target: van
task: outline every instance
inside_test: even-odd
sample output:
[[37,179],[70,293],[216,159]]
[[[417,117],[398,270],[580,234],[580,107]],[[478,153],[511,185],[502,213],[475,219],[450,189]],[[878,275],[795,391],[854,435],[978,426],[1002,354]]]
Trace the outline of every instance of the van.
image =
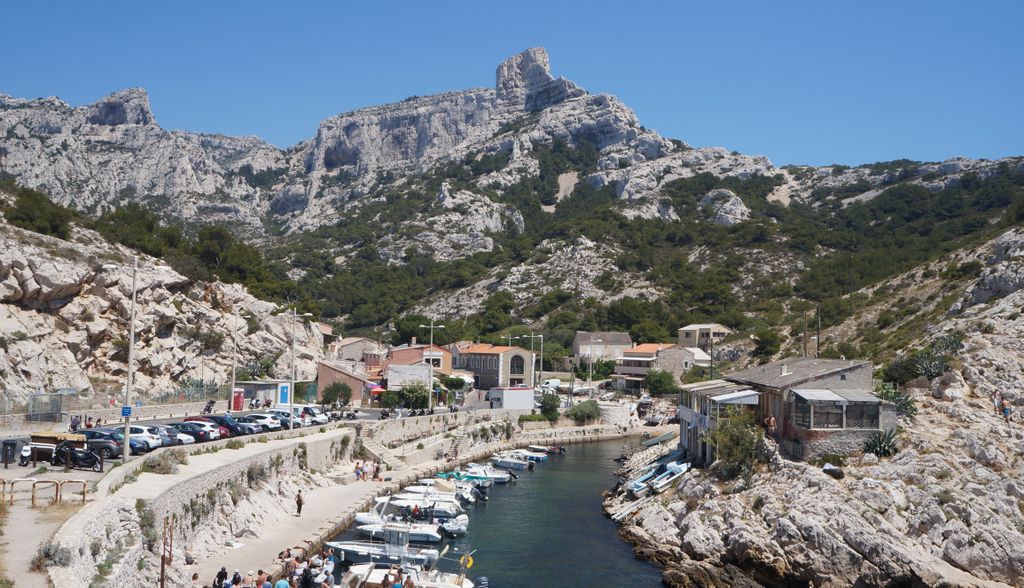
[[550,391],[557,391],[562,383],[560,379],[554,378],[556,379],[544,379],[540,387],[545,390]]

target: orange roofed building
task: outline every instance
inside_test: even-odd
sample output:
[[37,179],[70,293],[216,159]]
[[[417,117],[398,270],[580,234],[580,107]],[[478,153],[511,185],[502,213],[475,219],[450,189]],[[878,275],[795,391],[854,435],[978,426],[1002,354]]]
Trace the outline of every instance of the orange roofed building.
[[678,381],[680,376],[696,365],[698,360],[702,359],[695,356],[695,349],[684,348],[674,344],[664,343],[644,343],[625,350],[621,356],[617,357],[615,370],[611,377],[613,387],[622,390],[637,392],[641,390],[645,379],[648,373],[653,370],[668,371]]

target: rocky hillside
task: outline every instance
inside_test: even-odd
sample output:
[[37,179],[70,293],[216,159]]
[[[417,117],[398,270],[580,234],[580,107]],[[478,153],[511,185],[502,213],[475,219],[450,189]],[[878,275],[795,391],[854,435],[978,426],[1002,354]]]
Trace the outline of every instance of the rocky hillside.
[[633,112],[613,95],[592,93],[551,73],[547,52],[534,47],[498,65],[494,87],[443,93],[345,113],[323,120],[311,139],[282,150],[258,140],[165,130],[158,125],[142,89],[123,90],[89,106],[73,107],[55,98],[29,100],[0,96],[0,171],[96,218],[136,202],[189,232],[206,223],[221,223],[260,248],[295,284],[261,289],[280,299],[301,298],[350,332],[393,331],[397,317],[412,314],[437,314],[453,325],[441,337],[486,337],[517,329],[545,329],[553,350],[568,343],[575,328],[628,329],[635,339],[668,340],[682,323],[715,320],[739,329],[741,343],[765,328],[782,335],[781,347],[765,345],[767,356],[792,348],[794,325],[815,305],[821,307],[825,329],[842,324],[865,305],[857,297],[947,253],[987,241],[1020,222],[1024,198],[1024,157],[992,161],[957,158],[942,162],[889,161],[860,166],[776,167],[768,159],[715,147],[694,147],[644,127]]
[[[73,226],[66,240],[11,226],[0,215],[0,391],[18,407],[31,392],[74,388],[84,400],[103,404],[109,395],[123,392],[127,363],[128,320],[130,316],[133,250],[107,242],[94,231]],[[235,315],[253,317],[237,320],[238,365],[265,363],[258,368],[282,378],[289,374],[290,320],[278,305],[256,299],[241,286],[191,281],[158,259],[139,254],[137,282],[135,393],[146,400],[186,392],[188,382],[229,383]],[[301,379],[315,377],[315,360],[322,356],[322,336],[316,325],[299,322],[296,332],[297,371]],[[13,198],[0,192],[0,205]]]

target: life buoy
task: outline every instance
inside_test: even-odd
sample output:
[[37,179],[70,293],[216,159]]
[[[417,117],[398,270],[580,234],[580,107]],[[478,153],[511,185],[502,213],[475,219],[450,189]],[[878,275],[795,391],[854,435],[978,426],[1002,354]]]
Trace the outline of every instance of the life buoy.
[[472,568],[474,563],[473,556],[466,554],[461,557],[459,561],[461,565],[468,569]]

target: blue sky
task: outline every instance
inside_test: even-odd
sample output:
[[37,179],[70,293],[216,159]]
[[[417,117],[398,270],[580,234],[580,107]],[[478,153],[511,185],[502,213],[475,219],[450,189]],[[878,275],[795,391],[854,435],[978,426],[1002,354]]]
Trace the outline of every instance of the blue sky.
[[854,164],[899,158],[938,160],[957,155],[992,158],[1024,153],[1024,2],[829,2],[510,2],[216,2],[179,0],[174,2],[6,2],[0,46],[0,92],[22,97],[56,95],[77,106],[128,86],[146,87],[158,122],[168,128],[257,135],[283,147],[312,136],[320,119],[346,110],[448,90],[493,85],[495,66],[504,58],[532,45],[548,48],[553,70],[592,91],[614,93],[637,112],[644,125],[697,146],[719,145],[751,154],[766,154],[777,164]]

